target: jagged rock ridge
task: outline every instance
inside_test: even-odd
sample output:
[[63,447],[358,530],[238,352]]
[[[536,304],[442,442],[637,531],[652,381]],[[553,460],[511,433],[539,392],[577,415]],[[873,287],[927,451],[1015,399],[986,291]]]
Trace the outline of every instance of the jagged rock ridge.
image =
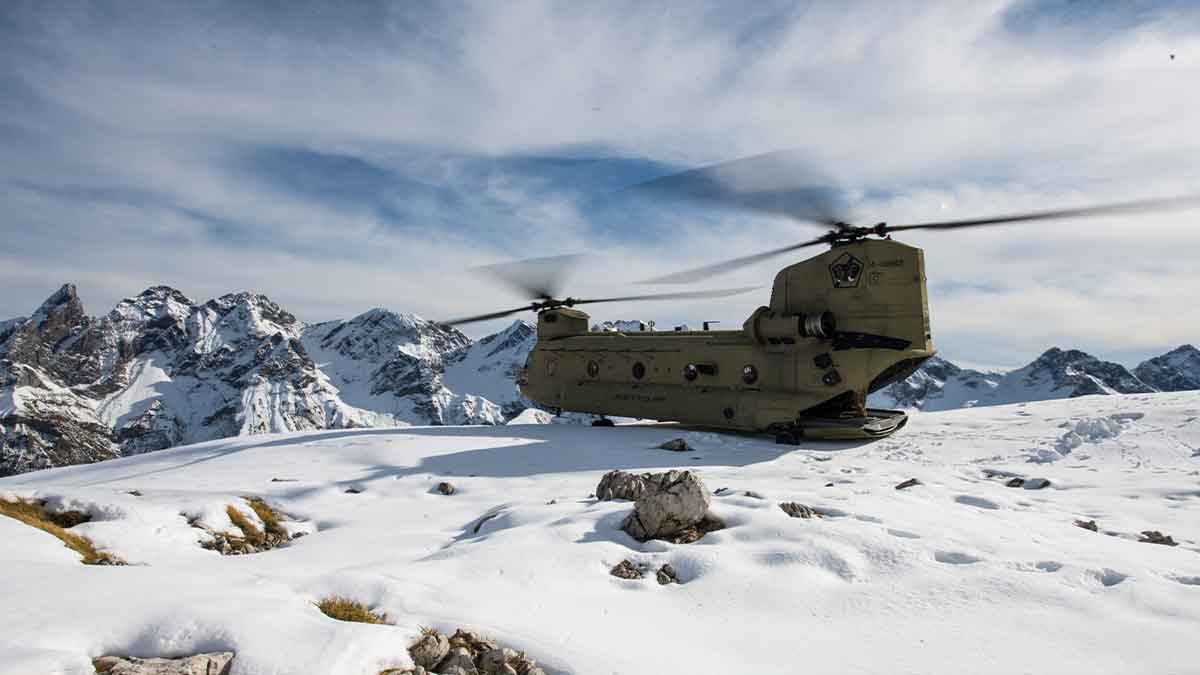
[[[525,408],[513,379],[534,341],[534,327],[520,320],[498,334],[473,342],[460,332],[413,316],[376,308],[350,320],[306,325],[265,296],[252,293],[230,294],[199,304],[175,289],[158,285],[120,303],[103,318],[87,317],[73,285],[64,285],[30,317],[0,322],[0,475],[104,459],[241,434],[407,424],[499,424]],[[448,383],[478,385],[468,389],[455,389]]]

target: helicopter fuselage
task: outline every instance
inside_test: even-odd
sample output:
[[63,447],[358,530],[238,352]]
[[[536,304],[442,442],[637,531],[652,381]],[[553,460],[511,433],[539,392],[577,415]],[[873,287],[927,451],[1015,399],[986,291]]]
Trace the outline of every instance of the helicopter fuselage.
[[836,245],[825,253],[784,268],[776,275],[769,306],[756,309],[739,330],[673,332],[589,333],[589,314],[562,306],[538,313],[538,339],[519,382],[523,395],[545,407],[559,410],[680,422],[697,425],[828,438],[878,437],[904,426],[904,413],[866,409],[866,395],[906,376],[935,353],[931,340],[923,254],[920,249],[886,239],[864,239]]

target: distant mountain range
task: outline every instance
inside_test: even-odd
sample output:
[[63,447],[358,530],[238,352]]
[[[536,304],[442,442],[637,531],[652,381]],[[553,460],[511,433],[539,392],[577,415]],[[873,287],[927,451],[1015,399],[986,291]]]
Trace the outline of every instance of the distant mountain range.
[[[503,424],[532,405],[518,391],[514,378],[536,340],[535,326],[522,320],[475,342],[460,332],[411,315],[376,308],[349,320],[306,325],[265,296],[243,292],[197,303],[175,289],[159,285],[123,301],[104,317],[89,317],[70,283],[49,297],[30,317],[0,321],[0,475],[101,460],[184,444],[245,434],[411,424]],[[1075,350],[1050,349],[1028,366],[1003,374],[964,369],[935,356],[907,379],[870,396],[874,406],[934,410],[1100,394],[1200,389],[1200,351],[1187,345],[1138,365],[1134,372]],[[638,330],[647,325],[636,321],[597,323],[593,331]],[[545,419],[539,413],[522,419]]]
[[871,406],[935,411],[967,407],[1067,398],[1096,394],[1127,394],[1200,389],[1200,351],[1191,345],[1184,345],[1168,353],[1143,362],[1131,372],[1120,364],[1100,360],[1082,351],[1051,348],[1025,367],[1006,372],[985,372],[962,368],[935,355],[910,377],[874,393],[869,399]]

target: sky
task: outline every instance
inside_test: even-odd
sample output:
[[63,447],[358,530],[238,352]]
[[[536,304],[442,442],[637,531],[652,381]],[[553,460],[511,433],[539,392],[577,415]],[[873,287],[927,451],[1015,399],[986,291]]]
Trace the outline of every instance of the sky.
[[[169,284],[198,301],[243,289],[264,293],[307,322],[347,318],[376,306],[441,319],[523,305],[524,298],[471,268],[512,259],[583,253],[563,291],[577,297],[605,297],[677,289],[633,284],[669,272],[812,238],[822,230],[784,218],[624,200],[622,188],[672,172],[780,149],[800,153],[845,195],[853,222],[915,222],[1200,192],[1200,2],[818,2],[548,2],[211,2],[138,4],[8,0],[0,8],[0,319],[29,314],[61,284],[72,281],[94,315],[152,285]],[[945,232],[908,233],[902,240],[925,249],[935,345],[950,359],[989,366],[1020,367],[1054,344],[1129,363],[1200,338],[1199,210]],[[775,271],[802,258],[784,256],[688,288],[762,287],[747,295],[713,300],[593,306],[595,319],[652,318],[661,327],[714,319],[734,328],[767,299]],[[467,327],[477,337],[507,324],[501,320]]]

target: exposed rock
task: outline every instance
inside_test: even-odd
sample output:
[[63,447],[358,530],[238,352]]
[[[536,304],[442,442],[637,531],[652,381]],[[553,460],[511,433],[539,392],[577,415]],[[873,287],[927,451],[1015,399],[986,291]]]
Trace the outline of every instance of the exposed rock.
[[1142,531],[1139,542],[1165,545],[1170,546],[1178,546],[1177,542],[1169,535],[1164,535],[1158,531]]
[[450,637],[450,644],[455,647],[462,647],[473,653],[477,653],[497,648],[498,644],[493,640],[474,632],[465,630],[460,628]]
[[144,659],[133,657],[104,656],[93,660],[93,665],[97,673],[103,673],[109,675],[229,675],[234,657],[233,652],[214,652],[173,659],[152,658]]
[[448,654],[434,670],[442,675],[477,675],[477,670],[473,653],[470,649],[464,646],[452,646]]
[[684,438],[676,438],[667,441],[659,445],[658,448],[670,451],[679,452],[684,452],[692,450]]
[[894,489],[899,490],[907,489],[907,488],[915,486],[922,485],[921,481],[915,478],[910,478],[896,485]]
[[794,502],[785,502],[780,504],[780,508],[790,517],[808,519],[823,517],[820,513],[806,505]]
[[438,665],[448,654],[450,650],[450,645],[448,639],[438,631],[427,629],[422,631],[421,635],[408,649],[410,656],[415,664],[430,670]]
[[605,474],[601,479],[595,492],[596,498],[602,501],[615,500],[623,500],[636,501],[646,489],[647,484],[662,474],[647,473],[634,474],[619,470],[612,470]]
[[1039,490],[1050,486],[1052,484],[1047,478],[1030,478],[1025,480],[1022,486],[1024,489],[1033,490]]
[[1024,478],[1018,477],[1013,477],[1005,483],[1006,486],[1012,488],[1019,488],[1024,486],[1026,482]]
[[349,494],[360,494],[364,490],[357,488],[352,487],[345,490],[344,493]]
[[661,585],[665,585],[678,582],[676,573],[672,566],[668,563],[661,566],[656,573],[657,582]]
[[456,492],[456,488],[453,484],[449,482],[444,481],[437,484],[436,489],[440,494],[448,496],[452,495]]
[[619,578],[626,579],[641,579],[644,575],[641,569],[629,560],[623,560],[610,570],[610,574]]
[[684,530],[694,530],[707,518],[711,497],[701,478],[689,471],[672,471],[654,476],[646,485],[640,497],[636,500],[634,511],[626,521],[623,528],[629,534],[640,541],[655,539],[673,540],[682,536],[689,536]]
[[1098,532],[1098,526],[1095,520],[1090,520],[1086,521],[1082,520],[1075,520],[1074,525],[1083,529],[1086,529],[1094,532]]
[[478,656],[477,665],[480,672],[484,675],[515,675],[515,670],[508,663],[515,662],[518,656],[517,652],[508,648],[496,648],[483,652]]
[[748,490],[744,491],[743,495],[750,498],[760,499],[766,499],[761,493],[752,490]]

